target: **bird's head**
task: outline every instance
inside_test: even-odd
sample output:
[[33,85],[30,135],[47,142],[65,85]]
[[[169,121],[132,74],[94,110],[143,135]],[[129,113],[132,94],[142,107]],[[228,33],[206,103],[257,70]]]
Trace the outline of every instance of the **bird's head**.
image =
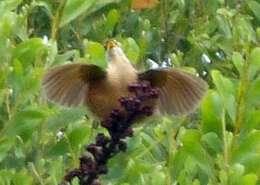
[[114,60],[115,59],[121,59],[119,58],[125,59],[126,57],[123,51],[119,45],[119,44],[116,40],[112,39],[110,39],[106,41],[105,45],[106,51],[106,57],[108,62],[109,60],[109,62]]

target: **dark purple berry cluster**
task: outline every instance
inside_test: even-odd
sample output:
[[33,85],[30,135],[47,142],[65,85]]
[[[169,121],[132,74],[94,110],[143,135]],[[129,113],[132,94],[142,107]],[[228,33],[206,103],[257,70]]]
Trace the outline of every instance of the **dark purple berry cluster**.
[[106,174],[108,171],[106,164],[108,160],[116,154],[121,151],[126,151],[127,145],[124,139],[127,137],[133,137],[133,130],[131,126],[134,122],[134,121],[140,117],[152,115],[153,111],[153,107],[146,105],[148,102],[158,98],[159,92],[157,88],[151,87],[150,83],[146,82],[140,82],[138,83],[133,83],[128,86],[129,91],[133,93],[134,95],[130,97],[122,97],[118,100],[123,108],[124,109],[120,110],[114,109],[106,120],[102,121],[101,125],[108,130],[109,137],[102,133],[97,134],[96,138],[95,143],[89,144],[85,147],[87,151],[91,154],[91,157],[85,156],[80,157],[80,164],[79,168],[74,169],[67,173],[62,184],[66,184],[66,182],[71,182],[73,178],[77,177],[79,179],[80,185],[100,185],[100,181],[98,180],[98,176],[102,174]]

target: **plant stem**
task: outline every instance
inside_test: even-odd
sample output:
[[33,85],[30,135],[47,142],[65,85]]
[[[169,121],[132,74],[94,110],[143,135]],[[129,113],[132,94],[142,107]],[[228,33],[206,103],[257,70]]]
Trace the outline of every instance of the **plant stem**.
[[78,161],[75,153],[74,152],[73,148],[69,139],[66,133],[64,133],[64,138],[65,140],[68,145],[69,150],[71,154],[73,162],[73,164],[77,164]]
[[247,56],[244,64],[243,69],[243,70],[241,74],[238,92],[237,97],[237,102],[235,118],[234,124],[235,126],[233,134],[233,137],[231,145],[231,149],[234,149],[234,147],[236,143],[238,133],[240,132],[241,122],[243,118],[244,108],[246,92],[248,88],[248,80],[249,82],[248,75],[249,64],[247,60],[248,58]]
[[11,118],[11,113],[10,104],[9,97],[10,99],[10,94],[11,93],[7,92],[5,104],[6,104],[6,108],[8,119],[9,121]]
[[44,185],[42,177],[40,176],[35,167],[33,163],[31,162],[30,161],[29,166],[30,166],[33,173],[38,180],[40,185]]
[[223,139],[224,155],[224,157],[225,171],[228,167],[229,162],[228,151],[228,146],[226,134],[226,127],[225,114],[225,110],[223,106],[223,108],[221,118],[222,131]]
[[55,14],[53,18],[52,16],[52,22],[51,35],[51,39],[54,40],[55,40],[57,36],[57,32],[59,28],[60,20],[61,16],[63,12],[63,10],[66,4],[67,0],[61,0],[61,2],[59,4]]

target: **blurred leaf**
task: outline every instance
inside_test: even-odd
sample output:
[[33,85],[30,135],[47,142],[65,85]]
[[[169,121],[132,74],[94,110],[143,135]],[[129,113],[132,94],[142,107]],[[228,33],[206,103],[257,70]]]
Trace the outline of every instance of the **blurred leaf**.
[[56,130],[60,128],[66,127],[68,124],[82,120],[86,114],[86,109],[83,107],[77,107],[79,108],[71,109],[67,108],[53,109],[53,113],[52,114],[48,116],[48,128],[51,130]]
[[13,176],[14,170],[12,170],[2,169],[0,172],[0,183],[4,185],[8,184],[7,185],[11,184],[12,174]]
[[242,179],[243,173],[244,175],[245,170],[244,166],[238,163],[236,164],[231,165],[228,172],[229,173],[228,176],[229,174],[228,178],[229,176],[228,180],[228,184],[235,185],[240,185],[240,183]]
[[235,91],[234,85],[232,82],[229,78],[223,76],[219,71],[215,70],[214,69],[211,73],[211,75],[213,79],[214,84],[215,84],[218,91],[221,96],[222,102],[222,103],[225,107],[229,115],[234,122],[235,116],[235,106],[236,108],[235,95],[234,97]]
[[27,174],[26,170],[23,170],[19,172],[14,175],[13,180],[14,185],[31,185],[33,184],[32,177],[28,174]]
[[251,83],[247,92],[246,100],[247,100],[246,102],[247,104],[252,106],[253,105],[259,105],[260,99],[260,97],[258,95],[260,91],[260,79],[257,79],[252,82]]
[[217,17],[217,19],[220,31],[228,38],[232,37],[232,35],[229,23],[227,19],[223,16],[221,15],[217,15],[216,19]]
[[69,133],[68,137],[72,147],[75,149],[77,149],[80,145],[85,143],[87,138],[89,137],[90,133],[91,130],[89,126],[85,125],[81,125],[81,126],[75,128]]
[[24,66],[26,66],[32,63],[36,58],[41,56],[44,52],[46,50],[46,46],[40,38],[32,38],[19,44],[14,48],[13,52],[13,56],[14,60],[16,58],[20,61],[21,61]]
[[145,133],[141,133],[142,141],[143,144],[148,147],[150,146],[154,146],[153,147],[149,152],[152,152],[150,153],[154,156],[152,157],[161,158],[163,157],[163,154],[158,145],[159,144],[155,142],[157,141],[152,137],[149,135]]
[[70,147],[68,143],[68,141],[66,141],[66,138],[63,138],[63,139],[57,142],[57,144],[56,142],[54,146],[52,146],[49,148],[47,149],[49,150],[48,153],[49,156],[54,157],[61,156],[68,153],[70,151],[69,148]]
[[249,62],[250,66],[249,70],[249,74],[251,78],[251,79],[255,76],[256,72],[260,70],[260,47],[255,47],[251,52],[249,58]]
[[235,17],[235,21],[234,24],[238,25],[233,30],[233,39],[235,40],[242,45],[243,45],[249,42],[256,42],[256,34],[250,21],[251,20],[246,17],[242,16],[239,16],[239,15]]
[[222,136],[221,117],[221,113],[222,109],[221,100],[219,95],[216,91],[210,90],[209,89],[201,104],[202,118],[202,132],[204,133],[213,132],[217,134],[220,138]]
[[200,137],[201,137],[198,131],[189,129],[191,130],[189,130],[186,131],[182,139],[183,144],[183,148],[189,155],[198,165],[209,177],[213,177],[213,170],[211,167],[211,163],[210,158],[205,150],[200,143]]
[[60,27],[65,26],[63,25],[67,24],[79,16],[87,12],[90,7],[95,4],[95,0],[86,0],[88,1],[82,0],[67,0],[66,4],[63,11],[60,23]]
[[241,75],[243,67],[243,66],[245,62],[241,54],[237,52],[234,52],[232,56],[232,61],[234,64],[236,68]]
[[257,178],[256,174],[246,174],[248,175],[244,175],[242,180],[241,184],[246,185],[256,185],[258,177]]
[[76,54],[77,56],[78,52],[77,50],[71,50],[69,51],[68,51],[62,54],[58,55],[56,55],[55,62],[55,64],[63,64],[65,60],[66,61],[73,59],[75,56]]
[[113,30],[116,24],[118,23],[120,15],[118,11],[115,9],[111,9],[113,10],[110,10],[107,16],[106,27],[107,30],[110,34],[112,37]]
[[247,119],[241,126],[241,134],[246,134],[252,130],[256,128],[259,128],[260,126],[260,110],[250,110],[247,114],[247,116],[246,114]]
[[254,13],[258,20],[260,20],[260,3],[256,2],[258,1],[253,1],[251,0],[247,2],[249,7],[253,13]]
[[5,136],[1,136],[3,137],[0,137],[0,161],[1,163],[3,159],[4,161],[4,159],[8,154],[9,150],[13,147],[15,139],[10,137]]
[[127,56],[132,63],[135,64],[138,62],[140,50],[139,47],[136,42],[133,38],[126,38],[128,39],[124,40],[123,45],[124,50]]
[[166,174],[163,172],[158,172],[157,169],[155,173],[154,171],[154,174],[151,175],[151,183],[149,184],[153,185],[166,184]]
[[107,1],[101,0],[96,0],[95,5],[92,7],[91,8],[88,13],[91,14],[101,9],[101,8],[105,8],[104,7],[109,5],[110,4],[114,3],[118,3],[124,0],[105,0]]
[[215,154],[217,154],[221,152],[223,148],[223,144],[221,140],[216,133],[212,132],[210,132],[202,136],[202,142],[206,144],[207,148],[211,149]]
[[102,68],[103,69],[105,69],[107,66],[107,61],[105,59],[105,50],[103,46],[99,43],[98,42],[88,41],[86,45],[86,51],[88,55],[89,53],[90,57],[91,63],[96,65]]
[[44,114],[43,110],[35,108],[34,110],[30,109],[26,109],[20,112],[15,114],[10,121],[7,126],[6,131],[5,129],[5,134],[9,136],[9,137],[13,137],[17,135],[21,136],[24,141],[27,141],[31,136],[34,132],[33,132],[37,127],[43,118],[45,118],[45,114]]
[[[0,11],[2,13],[5,13],[3,12],[8,11],[16,9],[18,5],[23,1],[21,0],[7,0],[9,1],[4,1],[0,2],[0,5],[1,9],[6,10],[4,11]],[[0,15],[1,18],[1,13]]]
[[171,177],[173,180],[177,178],[180,174],[184,167],[185,162],[188,156],[188,155],[182,147],[181,149],[177,151],[173,157],[171,162],[169,166],[172,174],[172,177]]
[[[232,157],[232,163],[242,163],[243,165],[243,162],[248,160],[248,158],[250,158],[254,156],[254,153],[257,153],[260,149],[260,131],[252,131],[252,132],[245,136],[246,137],[241,138],[237,146],[236,150],[234,150]],[[258,154],[259,156],[259,153]]]

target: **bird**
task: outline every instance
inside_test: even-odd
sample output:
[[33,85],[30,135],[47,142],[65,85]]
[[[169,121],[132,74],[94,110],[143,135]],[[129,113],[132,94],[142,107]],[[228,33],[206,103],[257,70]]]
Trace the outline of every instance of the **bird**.
[[150,82],[151,86],[159,89],[159,95],[158,100],[152,102],[152,106],[155,111],[163,115],[178,115],[187,114],[194,111],[207,90],[208,86],[204,80],[197,76],[173,67],[163,67],[140,72],[133,66],[116,40],[111,39],[106,42],[106,54],[107,68],[105,69],[93,64],[79,63],[74,63],[59,65],[48,70],[43,76],[41,86],[44,93],[49,100],[60,104],[64,106],[73,107],[78,106],[82,104],[88,107],[88,109],[97,120],[105,120],[110,114],[113,109],[123,110],[118,100],[121,97],[126,97],[134,95],[128,89],[128,84],[135,83],[141,81],[146,81]]

